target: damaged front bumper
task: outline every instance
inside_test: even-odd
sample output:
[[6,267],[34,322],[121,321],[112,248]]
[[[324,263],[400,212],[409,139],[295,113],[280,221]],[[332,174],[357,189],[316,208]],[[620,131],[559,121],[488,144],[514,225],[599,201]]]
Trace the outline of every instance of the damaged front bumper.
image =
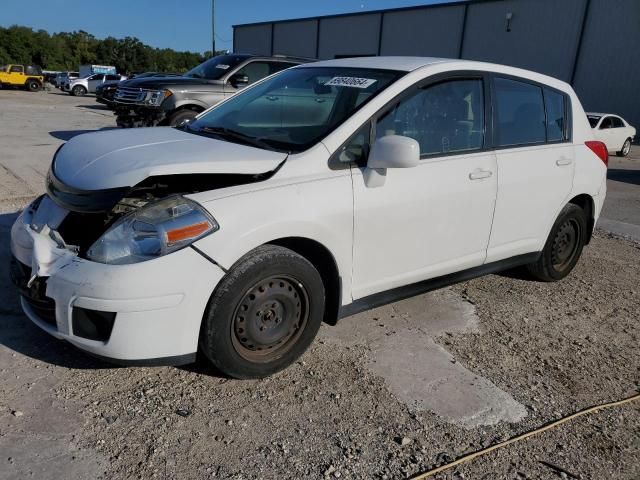
[[94,262],[81,258],[73,248],[66,245],[55,229],[63,219],[66,212],[45,196],[41,202],[36,202],[24,210],[13,225],[11,232],[11,246],[12,256],[11,275],[20,292],[22,308],[27,316],[38,326],[56,338],[62,339],[91,354],[117,363],[158,365],[163,364],[185,364],[195,360],[202,317],[211,294],[225,273],[220,268],[190,247],[149,261],[126,265],[111,265]]

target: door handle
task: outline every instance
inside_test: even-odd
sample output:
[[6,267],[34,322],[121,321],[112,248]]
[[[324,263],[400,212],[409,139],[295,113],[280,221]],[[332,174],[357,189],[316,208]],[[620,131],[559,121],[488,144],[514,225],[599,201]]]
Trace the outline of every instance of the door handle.
[[267,96],[266,99],[270,101],[275,101],[279,99],[277,98],[279,97],[275,96],[270,95],[272,96]]
[[478,170],[475,170],[469,174],[469,179],[472,180],[477,180],[491,177],[493,173],[494,172],[486,170],[480,169],[476,169]]
[[571,164],[572,164],[573,160],[571,158],[567,158],[563,157],[556,160],[556,165],[559,166],[567,166]]

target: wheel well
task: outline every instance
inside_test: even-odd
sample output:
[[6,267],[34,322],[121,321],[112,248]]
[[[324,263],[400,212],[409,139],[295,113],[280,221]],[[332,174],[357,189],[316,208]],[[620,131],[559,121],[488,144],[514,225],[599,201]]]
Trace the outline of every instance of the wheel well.
[[281,246],[289,249],[304,257],[313,264],[320,274],[325,288],[325,309],[324,322],[334,326],[337,321],[341,295],[341,283],[338,269],[334,258],[330,251],[324,246],[318,242],[310,239],[299,237],[290,237],[276,240],[269,242],[271,244]]
[[201,106],[193,104],[186,104],[188,105],[183,105],[175,109],[173,113],[175,113],[184,110],[192,110],[198,113],[202,113],[205,109]]
[[591,196],[587,194],[581,194],[571,199],[568,203],[574,204],[578,206],[583,209],[587,217],[587,244],[590,242],[593,232],[595,224],[594,217],[594,204],[593,200]]
[[37,78],[32,77],[28,77],[25,82],[26,83],[30,81],[34,81],[39,84],[41,84],[40,80]]

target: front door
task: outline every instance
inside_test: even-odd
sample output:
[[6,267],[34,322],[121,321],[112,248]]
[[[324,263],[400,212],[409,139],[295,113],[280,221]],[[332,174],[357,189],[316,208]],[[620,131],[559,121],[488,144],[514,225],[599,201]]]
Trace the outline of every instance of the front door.
[[88,79],[88,91],[93,93],[96,89],[96,87],[102,83],[103,83],[105,75],[101,74],[95,74]]
[[[386,290],[481,265],[485,260],[496,196],[497,175],[495,154],[484,149],[485,113],[485,83],[481,75],[476,78],[455,78],[414,90],[374,120],[373,134],[376,139],[386,135],[401,135],[414,138],[420,144],[421,162],[417,167],[404,169],[387,169],[384,185],[379,186],[367,185],[365,168],[353,168],[354,201],[353,298],[357,299]],[[357,152],[360,147],[347,145],[346,151]]]

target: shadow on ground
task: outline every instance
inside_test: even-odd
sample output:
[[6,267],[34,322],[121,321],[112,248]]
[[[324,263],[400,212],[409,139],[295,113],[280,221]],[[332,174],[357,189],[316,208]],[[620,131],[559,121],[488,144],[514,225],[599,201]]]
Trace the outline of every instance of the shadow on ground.
[[90,105],[78,105],[79,108],[83,108],[91,110],[93,110],[110,111],[110,109],[105,105],[98,103]]
[[640,170],[626,169],[609,169],[607,173],[607,178],[614,181],[632,184],[635,185],[640,185]]
[[104,127],[97,130],[68,130],[54,131],[50,131],[49,134],[53,137],[60,140],[67,141],[76,136],[81,134],[97,132],[111,130],[119,128],[117,127]]
[[90,357],[63,341],[55,339],[30,322],[22,312],[19,303],[19,293],[12,283],[9,276],[10,248],[10,229],[18,214],[19,213],[0,214],[0,344],[13,351],[54,365],[77,369],[94,369],[117,368],[117,367]]

